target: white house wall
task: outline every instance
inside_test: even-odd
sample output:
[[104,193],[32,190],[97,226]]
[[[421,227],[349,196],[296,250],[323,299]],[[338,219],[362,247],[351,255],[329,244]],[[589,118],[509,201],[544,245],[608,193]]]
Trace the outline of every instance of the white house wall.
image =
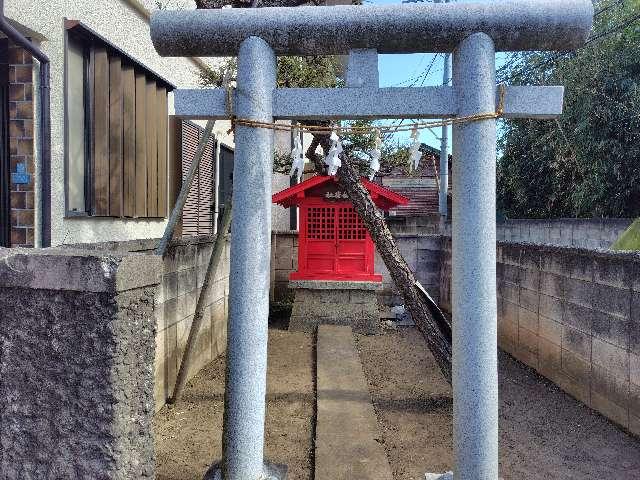
[[[141,63],[178,87],[198,87],[198,66],[189,58],[165,58],[158,56],[150,40],[148,19],[139,6],[135,9],[137,2],[132,0],[95,0],[89,1],[67,0],[14,0],[5,3],[5,14],[10,19],[42,36],[41,48],[50,58],[51,79],[51,244],[56,245],[64,243],[84,243],[102,241],[116,241],[160,237],[167,221],[160,219],[144,220],[88,217],[76,218],[65,218],[64,134],[64,18],[80,21]],[[218,122],[215,131],[223,143],[232,146],[233,142],[226,133],[229,127],[228,122]],[[39,153],[36,149],[36,175],[39,174]],[[173,97],[169,94],[169,112],[173,114]],[[149,9],[155,2],[145,1]],[[194,3],[184,0],[181,5]],[[34,68],[35,83],[38,77]],[[40,233],[37,224],[36,237]]]

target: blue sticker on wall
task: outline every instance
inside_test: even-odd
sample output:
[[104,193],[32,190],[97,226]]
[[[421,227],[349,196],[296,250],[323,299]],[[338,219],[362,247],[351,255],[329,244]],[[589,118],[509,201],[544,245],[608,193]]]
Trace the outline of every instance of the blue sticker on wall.
[[26,172],[26,167],[25,163],[18,163],[16,166],[16,172],[11,173],[11,182],[14,184],[29,184],[31,180],[31,175]]

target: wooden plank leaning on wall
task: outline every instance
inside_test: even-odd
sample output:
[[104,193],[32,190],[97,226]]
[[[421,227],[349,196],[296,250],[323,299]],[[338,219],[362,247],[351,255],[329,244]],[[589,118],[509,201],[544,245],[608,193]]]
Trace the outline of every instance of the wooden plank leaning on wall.
[[164,218],[168,215],[167,198],[168,172],[167,162],[168,146],[168,111],[167,92],[165,87],[157,86],[157,112],[158,124],[157,139],[158,143],[157,152],[158,157],[157,159],[158,165],[157,172],[158,178],[157,201],[158,206],[157,211],[157,216]]
[[146,79],[144,74],[136,73],[135,78],[135,108],[135,123],[136,151],[135,170],[136,174],[135,203],[135,217],[147,217],[147,153],[146,130]]
[[[169,116],[169,148],[168,171],[169,182],[167,194],[169,213],[176,203],[181,188],[182,180],[182,147],[183,143],[182,134],[182,123],[180,119],[174,116]],[[181,216],[174,230],[173,238],[181,238],[183,233],[182,220]]]
[[136,120],[135,72],[133,66],[123,66],[122,72],[123,82],[123,196],[124,202],[123,215],[126,217],[135,217],[136,167],[136,132],[135,128]]
[[110,177],[109,164],[109,62],[106,47],[96,47],[93,54],[94,59],[93,66],[93,136],[93,177],[92,214],[96,216],[109,216],[109,181]]
[[122,63],[120,58],[111,56],[109,60],[109,168],[110,175],[109,178],[109,210],[110,216],[123,217],[123,88]]

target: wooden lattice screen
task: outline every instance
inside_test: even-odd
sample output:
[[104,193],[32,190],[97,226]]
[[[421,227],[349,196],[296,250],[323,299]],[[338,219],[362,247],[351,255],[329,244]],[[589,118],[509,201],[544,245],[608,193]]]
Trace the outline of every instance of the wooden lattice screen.
[[342,207],[338,209],[338,221],[337,223],[338,239],[343,240],[364,240],[366,237],[366,231],[365,227],[356,211],[351,207]]
[[307,215],[307,238],[313,240],[364,240],[366,237],[366,229],[359,216],[352,207],[309,207]]
[[335,208],[331,207],[309,207],[307,215],[307,238],[313,240],[333,240],[335,237]]

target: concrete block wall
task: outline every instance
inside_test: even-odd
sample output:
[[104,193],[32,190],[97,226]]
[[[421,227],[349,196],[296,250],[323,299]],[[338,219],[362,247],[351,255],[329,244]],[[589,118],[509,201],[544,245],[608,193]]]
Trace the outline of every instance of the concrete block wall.
[[272,301],[293,301],[293,291],[288,288],[289,278],[290,273],[297,270],[298,266],[298,231],[274,231],[271,238],[272,242],[271,247],[271,291],[270,296]]
[[[213,237],[195,237],[172,244],[165,259],[161,286],[156,297],[155,315],[158,330],[156,337],[155,387],[156,410],[161,408],[172,393],[191,325],[213,247]],[[206,300],[202,326],[198,334],[195,353],[188,377],[195,375],[201,368],[224,352],[226,348],[226,333],[228,309],[229,277],[229,245],[227,242],[220,264],[210,285],[209,295]]]
[[432,215],[420,216],[388,216],[386,219],[389,229],[395,234],[419,234],[434,235],[440,233],[439,217],[436,213]]
[[[498,339],[500,347],[539,372],[576,398],[634,434],[640,437],[640,254],[617,253],[565,247],[499,242],[497,248],[498,318]],[[450,240],[447,239],[441,276],[442,306],[450,309]]]
[[[154,300],[154,314],[157,326],[154,393],[156,410],[160,409],[172,393],[180,363],[211,253],[215,236],[198,236],[185,238],[172,242],[164,259],[161,281]],[[226,346],[226,328],[228,312],[229,270],[229,241],[226,242],[220,265],[211,284],[201,329],[197,338],[194,361],[189,371],[189,377],[194,375],[209,362],[225,352]],[[120,242],[110,242],[74,245],[74,247],[106,251],[145,253],[151,255],[158,241],[152,239]]]
[[[398,233],[394,235],[398,247],[409,267],[414,273],[417,279],[437,303],[440,298],[440,267],[442,252],[442,237],[438,235],[414,234],[402,234]],[[380,256],[376,250],[375,271],[383,275],[383,289],[381,293],[384,303],[396,305],[403,303],[402,299],[397,295],[397,291],[389,272]]]
[[[526,219],[506,220],[497,223],[496,235],[499,242],[522,242],[595,249],[595,248],[608,249],[631,224],[634,219],[626,218],[556,218],[547,220]],[[389,227],[394,234],[442,234],[451,237],[451,221],[445,224],[441,233],[438,218],[430,216],[407,218],[401,217],[395,218],[391,216],[388,220]]]
[[554,219],[546,220],[525,219],[521,220],[508,220],[497,224],[497,241],[536,243],[558,245],[592,249],[608,249],[615,241],[632,223],[633,219]]
[[442,237],[441,243],[442,247],[440,260],[439,281],[439,304],[440,308],[448,312],[452,312],[451,303],[451,284],[452,264],[451,241],[450,237]]
[[0,249],[0,403],[0,471],[3,479],[44,478],[98,478],[108,480],[155,479],[155,464],[152,432],[155,334],[154,301],[162,270],[162,260],[151,256],[63,249]]

